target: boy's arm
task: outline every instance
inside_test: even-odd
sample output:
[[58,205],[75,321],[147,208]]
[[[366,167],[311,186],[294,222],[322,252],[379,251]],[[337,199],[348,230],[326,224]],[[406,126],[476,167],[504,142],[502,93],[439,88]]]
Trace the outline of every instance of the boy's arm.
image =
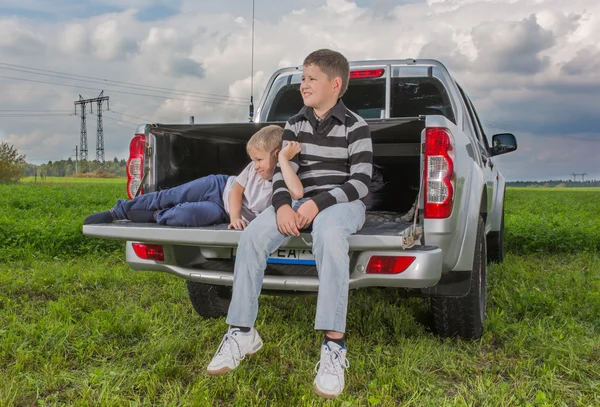
[[236,178],[228,199],[230,220],[229,229],[243,229],[247,226],[247,222],[242,217],[243,196],[248,179],[253,167],[253,163],[251,161]]
[[370,131],[367,123],[363,121],[361,125],[348,133],[348,149],[350,169],[350,176],[349,180],[340,186],[329,191],[320,193],[312,199],[320,212],[328,207],[338,203],[350,202],[364,198],[368,193],[370,183],[372,174],[372,159],[373,155]]
[[288,189],[293,200],[298,200],[302,198],[304,193],[304,189],[302,184],[299,178],[288,160],[280,160],[279,163],[284,181]]
[[243,198],[243,194],[245,190],[245,187],[241,185],[236,181],[229,195],[228,201],[229,207],[230,222],[229,229],[243,229],[247,226],[247,222],[243,220],[241,211],[242,209]]
[[297,157],[301,150],[300,144],[296,142],[287,142],[287,143],[278,155],[278,161],[284,181],[290,193],[292,199],[297,200],[301,199],[304,194],[304,188],[296,172],[290,163],[291,160]]
[[[272,204],[276,212],[282,205],[291,205],[292,197],[284,179],[281,166],[278,164],[275,168],[273,179],[273,191]],[[297,137],[295,132],[294,125],[290,125],[289,120],[286,124],[282,138],[284,142],[296,141]],[[294,174],[298,171],[299,165],[299,158],[297,154],[293,159],[288,162]]]

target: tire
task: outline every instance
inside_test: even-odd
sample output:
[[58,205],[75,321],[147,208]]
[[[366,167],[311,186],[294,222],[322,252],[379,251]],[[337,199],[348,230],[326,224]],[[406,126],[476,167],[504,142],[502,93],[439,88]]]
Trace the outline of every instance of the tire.
[[232,291],[230,286],[217,286],[200,283],[187,280],[187,286],[188,294],[194,310],[202,317],[209,318],[218,318],[226,315],[228,310],[231,299]]
[[486,281],[486,251],[485,224],[482,217],[479,217],[472,273],[469,293],[465,296],[460,298],[436,297],[431,298],[430,304],[433,317],[434,330],[440,337],[451,337],[456,336],[468,339],[478,339],[482,336],[485,317],[487,292]]
[[488,263],[502,263],[504,259],[505,254],[504,239],[504,208],[501,215],[501,224],[500,231],[496,232],[489,232],[487,240],[487,257]]

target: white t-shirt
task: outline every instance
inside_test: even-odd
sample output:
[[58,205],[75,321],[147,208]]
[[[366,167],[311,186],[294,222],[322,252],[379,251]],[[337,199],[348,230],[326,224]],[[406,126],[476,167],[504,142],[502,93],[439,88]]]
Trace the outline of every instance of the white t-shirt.
[[229,196],[236,182],[245,188],[243,193],[242,210],[242,218],[248,222],[252,221],[259,214],[270,206],[273,190],[273,185],[271,180],[265,180],[256,173],[253,161],[237,176],[232,176],[228,178],[223,195],[224,205],[228,214],[230,213],[229,202]]

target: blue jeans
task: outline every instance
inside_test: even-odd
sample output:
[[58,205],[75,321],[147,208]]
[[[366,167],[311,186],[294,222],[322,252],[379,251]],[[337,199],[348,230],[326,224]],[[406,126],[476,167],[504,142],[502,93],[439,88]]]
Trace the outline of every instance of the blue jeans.
[[[314,220],[312,230],[312,250],[315,257],[319,280],[319,285],[315,324],[315,330],[329,330],[345,332],[349,284],[349,250],[348,237],[359,230],[365,222],[365,206],[360,200],[347,203],[342,203],[331,206],[319,213]],[[275,211],[272,205],[263,212],[243,231],[238,245],[234,271],[233,292],[226,323],[233,326],[252,327],[256,321],[258,310],[258,298],[260,294],[268,257],[282,244],[286,237],[278,231]],[[294,201],[293,206],[295,210],[302,203]]]
[[157,223],[166,225],[195,227],[223,223],[229,219],[223,203],[223,192],[229,175],[209,175],[176,187],[171,188],[138,196],[130,200],[119,199],[111,211],[117,219],[127,219],[127,211],[159,211],[156,217]]

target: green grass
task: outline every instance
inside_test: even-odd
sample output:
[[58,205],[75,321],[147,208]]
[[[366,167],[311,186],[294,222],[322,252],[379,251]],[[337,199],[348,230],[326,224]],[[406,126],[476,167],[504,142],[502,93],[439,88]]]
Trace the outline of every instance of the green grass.
[[257,327],[266,343],[261,351],[245,360],[238,370],[224,377],[210,377],[204,372],[226,329],[223,319],[203,320],[193,312],[182,280],[166,274],[131,271],[124,261],[122,243],[83,238],[80,224],[89,213],[110,208],[124,193],[124,184],[112,183],[52,184],[0,185],[0,406],[96,405],[249,406],[267,405],[492,406],[596,406],[600,404],[600,272],[596,193],[580,190],[562,190],[560,194],[536,189],[508,189],[506,206],[507,256],[503,264],[489,267],[489,301],[485,333],[480,341],[441,340],[430,331],[426,300],[400,297],[396,290],[364,289],[351,292],[348,319],[349,368],[345,393],[333,402],[324,401],[313,394],[312,385],[321,336],[312,329],[316,303],[315,297],[262,297]]
[[324,403],[312,392],[313,368],[318,356],[320,336],[312,330],[316,298],[261,297],[261,312],[257,325],[266,347],[243,362],[239,370],[224,377],[209,377],[204,371],[225,330],[224,320],[203,320],[193,312],[181,280],[165,274],[132,271],[118,258],[85,257],[68,261],[28,261],[11,263],[0,276],[0,405],[30,406],[40,399],[42,405],[266,405],[307,405],[508,406],[522,405],[543,406],[591,406],[600,404],[600,261],[592,254],[557,256],[509,256],[503,265],[491,267],[488,320],[484,337],[480,341],[440,340],[428,330],[425,300],[400,298],[394,290],[367,289],[351,292],[348,324],[349,368],[345,393],[333,403]]
[[565,188],[549,187],[507,187],[507,190],[516,191],[539,191],[543,192],[550,191],[558,191],[556,192],[565,191],[569,191],[573,192],[582,191],[593,191],[600,192],[600,187],[563,187]]
[[553,192],[557,189],[539,190],[535,188],[525,189],[518,189],[512,188],[507,190],[505,201],[506,243],[508,251],[517,254],[556,252],[576,253],[582,251],[600,251],[600,193],[591,189],[558,189],[562,192]]
[[125,247],[120,242],[88,238],[82,235],[82,225],[85,217],[94,212],[111,208],[119,197],[124,197],[125,185],[113,183],[90,183],[80,184],[38,183],[32,184],[0,185],[0,261],[23,259],[28,257],[41,258],[67,258],[89,253],[112,253]]

